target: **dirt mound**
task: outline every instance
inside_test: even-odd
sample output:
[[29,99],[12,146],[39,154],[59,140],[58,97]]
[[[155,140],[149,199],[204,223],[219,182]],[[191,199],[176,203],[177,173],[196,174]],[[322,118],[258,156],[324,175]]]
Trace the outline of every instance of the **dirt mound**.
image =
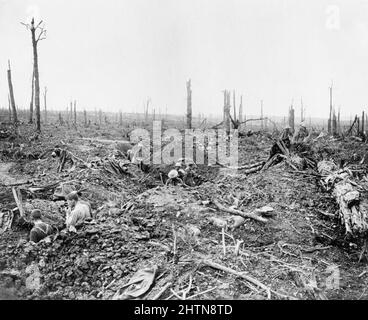
[[[9,294],[25,299],[111,299],[132,276],[136,271],[149,266],[159,266],[153,288],[143,297],[152,298],[166,286],[159,298],[163,299],[285,299],[366,298],[365,288],[368,280],[360,244],[346,238],[334,212],[339,208],[330,194],[321,188],[320,177],[312,170],[294,170],[285,160],[263,171],[248,173],[244,170],[236,171],[217,166],[197,166],[198,184],[190,187],[178,183],[165,186],[160,175],[166,176],[173,166],[151,167],[147,173],[134,166],[131,174],[118,174],[99,167],[67,167],[60,173],[56,172],[57,161],[46,153],[56,145],[62,144],[85,163],[96,157],[105,158],[112,151],[106,144],[81,138],[120,139],[121,132],[116,127],[105,136],[94,128],[81,128],[77,131],[64,129],[59,132],[41,135],[36,141],[14,140],[18,148],[23,144],[23,155],[35,149],[46,152],[40,159],[17,158],[10,171],[8,164],[2,171],[5,183],[19,181],[19,176],[30,183],[20,186],[26,215],[34,208],[41,208],[49,223],[58,224],[63,221],[65,200],[53,201],[53,195],[59,183],[69,183],[79,190],[83,199],[88,200],[97,214],[95,222],[85,224],[76,234],[59,232],[50,239],[34,245],[28,243],[28,229],[20,228],[0,234],[0,282]],[[323,138],[307,146],[301,145],[297,152],[302,157],[330,157],[338,164],[339,159],[345,159],[359,178],[364,179],[366,172],[364,158],[367,148],[360,143],[352,144]],[[267,160],[274,137],[261,134],[254,134],[240,139],[239,152],[239,166]],[[247,218],[236,228],[232,228],[229,222],[234,215],[218,209],[212,200],[216,200],[226,209],[238,210],[244,213],[251,213],[264,206],[272,207],[273,215],[267,218],[267,224]],[[0,204],[0,211],[7,212],[16,206],[12,198],[11,188],[6,187],[0,191],[10,202]],[[53,186],[41,192],[29,190],[40,186]],[[331,285],[335,280],[339,280],[338,287]]]

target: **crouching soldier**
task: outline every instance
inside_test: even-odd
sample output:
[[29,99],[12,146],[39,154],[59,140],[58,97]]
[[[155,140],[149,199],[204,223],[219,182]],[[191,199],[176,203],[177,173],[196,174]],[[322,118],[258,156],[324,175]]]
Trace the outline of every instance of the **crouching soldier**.
[[280,139],[289,150],[291,142],[292,135],[291,128],[290,126],[286,126],[283,130],[280,136]]
[[38,242],[43,239],[52,234],[53,230],[52,226],[42,221],[41,212],[40,210],[36,209],[31,212],[31,218],[34,225],[30,232],[30,241],[37,243]]
[[300,143],[304,141],[304,139],[308,137],[309,133],[309,132],[306,127],[304,122],[301,122],[298,131],[294,134],[293,141],[295,143]]
[[66,218],[66,226],[69,231],[76,232],[76,226],[81,224],[87,219],[92,219],[92,214],[90,204],[87,202],[79,199],[77,192],[70,192],[66,197],[68,204],[68,208]]

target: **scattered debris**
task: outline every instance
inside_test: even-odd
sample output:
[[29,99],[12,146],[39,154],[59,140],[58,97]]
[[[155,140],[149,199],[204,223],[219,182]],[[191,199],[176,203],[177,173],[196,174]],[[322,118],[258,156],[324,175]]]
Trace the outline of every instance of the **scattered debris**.
[[357,235],[365,234],[368,230],[368,199],[362,196],[359,191],[359,182],[353,176],[352,172],[348,169],[338,169],[336,165],[331,161],[320,161],[317,166],[320,173],[327,176],[322,179],[323,186],[328,190],[331,190],[339,206],[339,215],[347,233]]
[[[119,290],[114,297],[114,300],[124,300],[128,299],[137,298],[141,296],[147,292],[150,288],[155,278],[157,270],[157,266],[153,266],[152,268],[147,268],[137,271],[126,285],[122,286]],[[120,291],[124,288],[127,288],[121,294]]]
[[[0,281],[5,278],[21,298],[76,299],[177,299],[183,300],[228,298],[234,299],[318,299],[351,296],[346,290],[335,291],[325,289],[324,282],[329,276],[325,269],[336,261],[341,261],[340,274],[345,277],[353,271],[351,263],[344,260],[348,249],[350,256],[363,260],[366,254],[362,249],[361,242],[366,225],[364,215],[357,218],[366,211],[367,169],[361,143],[356,141],[354,152],[347,152],[351,146],[327,136],[309,133],[309,139],[290,144],[278,134],[270,135],[257,132],[241,135],[239,150],[239,167],[217,164],[210,166],[197,164],[190,158],[181,158],[169,165],[151,165],[144,168],[136,156],[134,164],[129,156],[132,145],[118,145],[114,139],[96,138],[86,139],[69,135],[50,138],[41,135],[31,144],[17,142],[1,156],[12,165],[4,169],[0,166],[1,195],[6,201],[0,205],[0,250],[5,253],[0,259]],[[94,216],[75,228],[74,232],[64,232],[67,207],[67,197],[72,191],[89,204]],[[33,209],[41,209],[46,222],[54,227],[56,232],[36,244],[30,244],[28,237],[32,225],[27,221]],[[334,218],[343,216],[341,208],[351,217],[342,224],[345,232],[349,227],[355,237],[347,242]],[[69,152],[70,163],[66,152],[63,166],[59,162],[59,157],[50,157],[56,145]],[[85,131],[94,134],[91,127],[84,127]],[[290,280],[291,273],[297,281],[299,285]],[[356,273],[364,277],[360,268]]]
[[25,284],[27,289],[32,291],[36,291],[40,290],[41,286],[41,279],[40,281],[41,276],[40,269],[39,271],[38,265],[33,263],[27,267],[25,271],[28,276],[25,281]]

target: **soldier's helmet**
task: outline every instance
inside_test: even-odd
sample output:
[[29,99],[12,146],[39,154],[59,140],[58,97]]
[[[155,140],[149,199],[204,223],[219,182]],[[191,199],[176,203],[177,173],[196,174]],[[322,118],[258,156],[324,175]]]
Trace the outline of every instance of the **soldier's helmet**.
[[31,218],[34,220],[41,219],[41,211],[39,209],[36,209],[32,210],[31,214]]

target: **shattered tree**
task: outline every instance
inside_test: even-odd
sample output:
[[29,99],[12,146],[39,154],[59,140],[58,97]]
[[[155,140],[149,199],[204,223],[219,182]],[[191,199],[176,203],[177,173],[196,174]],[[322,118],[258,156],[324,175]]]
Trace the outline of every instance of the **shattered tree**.
[[291,129],[291,132],[294,133],[295,131],[295,111],[292,105],[291,105],[289,109],[288,124]]
[[10,96],[8,93],[8,104],[9,118],[9,122],[11,122],[12,118],[12,112],[11,105]]
[[328,127],[328,133],[331,133],[332,131],[332,118],[333,114],[332,116],[333,111],[332,108],[333,110],[332,93],[332,83],[330,87],[329,86],[330,102],[329,110]]
[[235,90],[233,90],[233,113],[234,121],[238,120],[237,119],[236,108],[236,103]]
[[239,113],[238,119],[240,123],[243,121],[243,97],[241,94],[240,98]]
[[325,161],[325,160],[318,163],[317,167],[320,174],[324,175],[322,181],[326,189],[331,190],[339,206],[339,215],[341,222],[344,226],[347,233],[356,236],[367,234],[368,228],[368,200],[360,193],[356,183],[352,182],[352,172],[348,169],[340,169],[331,161]]
[[76,100],[74,100],[74,123],[76,126],[77,122],[77,117],[76,104]]
[[8,80],[9,92],[10,102],[12,110],[12,116],[14,125],[17,126],[18,122],[17,112],[15,102],[13,87],[11,73],[10,61],[8,61],[8,69],[7,74]]
[[122,127],[123,125],[123,118],[122,111],[120,111],[119,114],[119,126]]
[[223,126],[227,136],[228,134],[229,136],[231,127],[230,116],[230,110],[231,106],[230,101],[230,91],[224,90],[224,105],[223,109],[224,111]]
[[45,87],[44,90],[43,94],[44,98],[44,119],[46,125],[47,123],[47,87]]
[[264,126],[263,113],[263,100],[260,101],[261,113],[260,118],[262,119],[261,122],[261,130],[264,130]]
[[[39,133],[41,131],[40,98],[40,86],[39,77],[38,58],[38,54],[37,50],[38,42],[46,38],[46,31],[42,25],[43,21],[42,20],[36,25],[33,17],[30,24],[21,23],[24,25],[31,31],[32,44],[33,52],[33,68],[34,72],[35,92],[35,100],[36,122],[36,129]],[[38,31],[38,36],[37,34]]]
[[31,93],[30,110],[29,123],[32,124],[33,122],[33,115],[34,109],[33,111],[34,103],[34,83],[35,85],[34,76],[34,67],[32,72],[31,87]]
[[187,90],[187,124],[186,128],[188,129],[192,129],[192,95],[191,84],[191,80],[189,79],[186,84]]
[[83,114],[84,120],[84,126],[87,127],[87,112],[84,108]]

